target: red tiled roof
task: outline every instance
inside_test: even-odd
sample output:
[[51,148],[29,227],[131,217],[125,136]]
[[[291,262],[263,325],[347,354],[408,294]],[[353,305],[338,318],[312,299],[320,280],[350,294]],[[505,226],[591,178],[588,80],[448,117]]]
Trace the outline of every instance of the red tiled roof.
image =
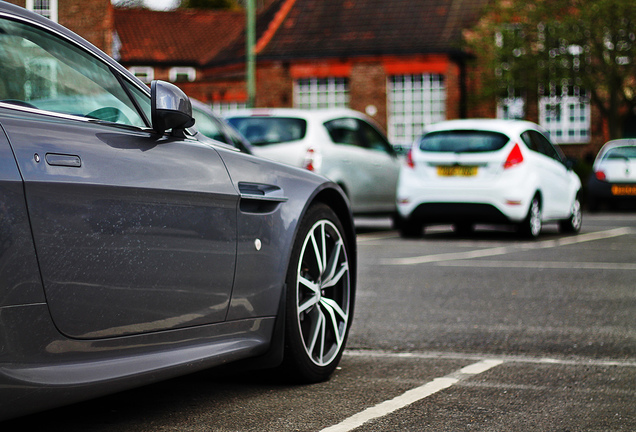
[[167,62],[175,64],[202,65],[210,61],[230,43],[242,34],[245,26],[245,13],[241,11],[208,11],[180,10],[165,12],[136,9],[115,8],[114,18],[116,31],[122,44],[120,51],[120,61],[126,64],[134,63],[148,65]]
[[296,0],[291,9],[267,45],[259,53],[262,57],[279,58],[312,58],[391,54],[434,53],[447,53],[459,50],[461,31],[475,21],[489,0]]
[[[489,0],[272,0],[270,4],[258,13],[256,34],[259,59],[285,59],[340,58],[356,56],[414,54],[451,54],[460,52],[461,31],[474,23]],[[179,10],[167,12],[115,8],[115,26],[122,44],[121,61],[126,64],[147,64],[160,63],[206,65],[210,66],[235,63],[244,61],[245,45],[245,13],[241,11],[207,11]]]

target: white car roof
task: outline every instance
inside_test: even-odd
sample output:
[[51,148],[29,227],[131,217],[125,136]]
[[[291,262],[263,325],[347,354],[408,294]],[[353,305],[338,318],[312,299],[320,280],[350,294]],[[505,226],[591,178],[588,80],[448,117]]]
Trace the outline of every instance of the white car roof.
[[545,130],[538,125],[532,122],[520,120],[483,119],[462,119],[460,120],[450,120],[441,122],[426,126],[424,133],[446,130],[482,130],[500,132],[509,135],[519,135],[530,128],[545,133]]
[[309,122],[317,121],[322,122],[332,119],[344,117],[355,117],[370,120],[365,115],[357,111],[345,108],[339,108],[317,109],[313,110],[292,108],[254,108],[248,109],[235,110],[224,114],[225,118],[252,116],[290,117],[305,119]]
[[597,162],[599,160],[610,150],[617,147],[632,146],[636,146],[636,139],[631,139],[628,138],[624,139],[618,139],[610,141],[604,144],[599,151],[596,158]]

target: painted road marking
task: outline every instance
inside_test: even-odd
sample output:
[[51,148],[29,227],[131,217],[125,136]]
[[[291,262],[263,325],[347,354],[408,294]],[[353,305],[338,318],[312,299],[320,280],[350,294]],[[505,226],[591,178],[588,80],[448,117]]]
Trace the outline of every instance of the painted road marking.
[[382,417],[405,407],[415,402],[419,401],[451,386],[463,380],[485,372],[490,369],[503,363],[503,360],[493,359],[486,359],[470,365],[446,376],[438,378],[419,387],[407,391],[403,394],[362,411],[346,419],[342,422],[322,430],[322,432],[348,432],[358,427],[371,420]]
[[442,266],[475,267],[502,268],[522,268],[545,269],[571,269],[604,270],[636,270],[636,264],[632,263],[615,263],[593,262],[554,262],[532,261],[489,261],[481,260],[477,261],[461,260],[454,260],[456,261],[439,262],[435,265]]
[[430,359],[453,360],[462,360],[480,362],[489,360],[494,361],[502,361],[506,363],[519,363],[550,364],[574,366],[615,367],[636,367],[636,361],[626,361],[580,358],[561,358],[503,355],[492,356],[484,354],[471,354],[455,352],[437,352],[433,351],[419,352],[394,352],[378,350],[353,350],[345,350],[344,356],[350,357],[384,358],[395,359]]
[[384,259],[380,263],[386,265],[414,265],[426,263],[436,263],[449,261],[464,260],[509,254],[510,253],[541,249],[551,248],[611,238],[632,234],[633,230],[627,227],[623,227],[609,230],[589,233],[552,240],[525,242],[520,244],[477,250],[461,252],[429,255],[401,258]]

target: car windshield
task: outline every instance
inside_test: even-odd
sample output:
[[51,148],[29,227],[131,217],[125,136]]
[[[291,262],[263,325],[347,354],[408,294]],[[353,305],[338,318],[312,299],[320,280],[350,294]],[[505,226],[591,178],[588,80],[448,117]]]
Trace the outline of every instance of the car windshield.
[[234,117],[227,120],[251,143],[256,146],[262,146],[299,140],[304,138],[308,124],[305,120],[297,118],[275,117]]
[[618,147],[608,150],[603,159],[636,159],[636,146],[624,146],[622,147]]
[[419,143],[419,147],[422,151],[437,152],[453,152],[457,153],[466,152],[487,152],[499,150],[509,141],[508,137],[502,133],[489,131],[465,130],[453,130],[449,131],[441,131],[428,133],[421,138]]

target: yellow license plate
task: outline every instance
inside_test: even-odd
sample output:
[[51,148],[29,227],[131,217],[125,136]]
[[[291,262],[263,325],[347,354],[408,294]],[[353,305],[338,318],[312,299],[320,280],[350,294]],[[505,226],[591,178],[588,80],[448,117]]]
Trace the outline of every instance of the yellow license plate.
[[451,176],[469,177],[477,175],[478,167],[474,166],[461,166],[457,165],[449,166],[443,165],[441,166],[437,166],[437,172],[438,176],[446,177]]
[[636,185],[613,185],[611,189],[611,191],[613,195],[624,196],[636,195]]

